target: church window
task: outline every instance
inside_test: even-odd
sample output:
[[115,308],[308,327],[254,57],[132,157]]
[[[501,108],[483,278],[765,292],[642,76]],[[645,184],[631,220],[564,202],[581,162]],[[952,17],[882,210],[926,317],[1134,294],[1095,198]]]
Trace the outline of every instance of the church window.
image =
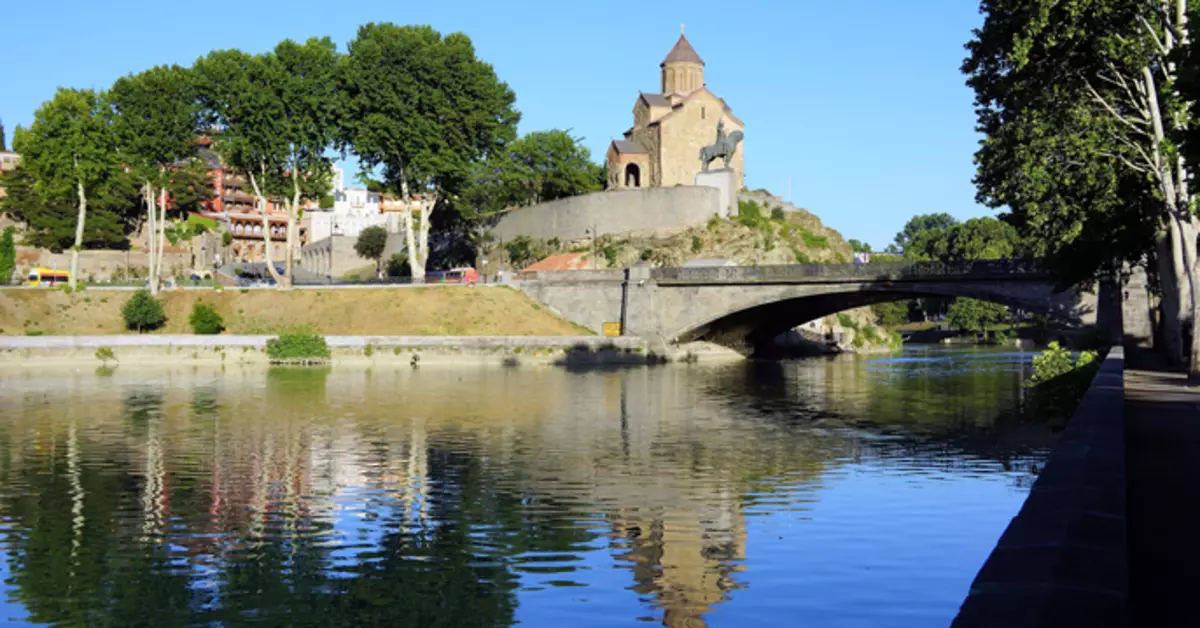
[[701,108],[701,118],[702,120],[706,119],[706,109],[703,105]]

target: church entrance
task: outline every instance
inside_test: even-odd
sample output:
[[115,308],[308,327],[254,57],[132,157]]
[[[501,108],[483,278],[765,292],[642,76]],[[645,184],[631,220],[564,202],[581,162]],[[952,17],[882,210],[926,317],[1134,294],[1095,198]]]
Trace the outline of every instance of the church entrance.
[[635,164],[630,163],[625,167],[625,187],[640,187],[640,168]]

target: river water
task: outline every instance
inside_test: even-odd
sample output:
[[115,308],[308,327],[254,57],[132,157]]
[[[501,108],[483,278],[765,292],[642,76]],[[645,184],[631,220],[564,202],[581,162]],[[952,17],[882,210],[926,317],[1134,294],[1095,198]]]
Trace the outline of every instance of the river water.
[[0,575],[3,579],[0,622],[75,625],[195,625],[566,626],[671,625],[946,626],[981,564],[1023,500],[1054,436],[1017,414],[1029,354],[926,348],[886,357],[580,371],[551,368],[256,370],[122,365],[114,369],[0,369]]

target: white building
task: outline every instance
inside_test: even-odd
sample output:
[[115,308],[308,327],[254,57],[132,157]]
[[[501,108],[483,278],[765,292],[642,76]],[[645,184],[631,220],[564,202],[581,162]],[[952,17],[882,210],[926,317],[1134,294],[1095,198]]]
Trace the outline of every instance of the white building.
[[395,215],[382,213],[380,205],[380,194],[361,188],[345,188],[344,170],[334,165],[333,172],[333,188],[330,192],[334,199],[334,207],[330,209],[319,209],[305,210],[305,220],[309,223],[307,231],[309,243],[317,242],[333,235],[357,237],[362,230],[371,226],[383,226],[390,232],[399,231]]

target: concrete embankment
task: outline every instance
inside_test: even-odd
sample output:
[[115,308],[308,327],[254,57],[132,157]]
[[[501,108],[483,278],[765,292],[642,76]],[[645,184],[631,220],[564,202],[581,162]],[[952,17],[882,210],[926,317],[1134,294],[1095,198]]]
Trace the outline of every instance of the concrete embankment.
[[[655,354],[641,338],[632,337],[558,336],[493,336],[471,337],[434,336],[326,336],[334,364],[485,364],[511,366],[526,364],[564,365],[587,364],[638,364],[674,361],[741,359],[739,354],[708,343],[693,343],[670,348],[665,354]],[[108,364],[185,364],[190,363],[269,364],[265,346],[270,335],[104,335],[100,336],[60,336],[0,337],[0,364],[9,366],[30,363],[101,363],[96,350],[107,347],[116,359]]]

